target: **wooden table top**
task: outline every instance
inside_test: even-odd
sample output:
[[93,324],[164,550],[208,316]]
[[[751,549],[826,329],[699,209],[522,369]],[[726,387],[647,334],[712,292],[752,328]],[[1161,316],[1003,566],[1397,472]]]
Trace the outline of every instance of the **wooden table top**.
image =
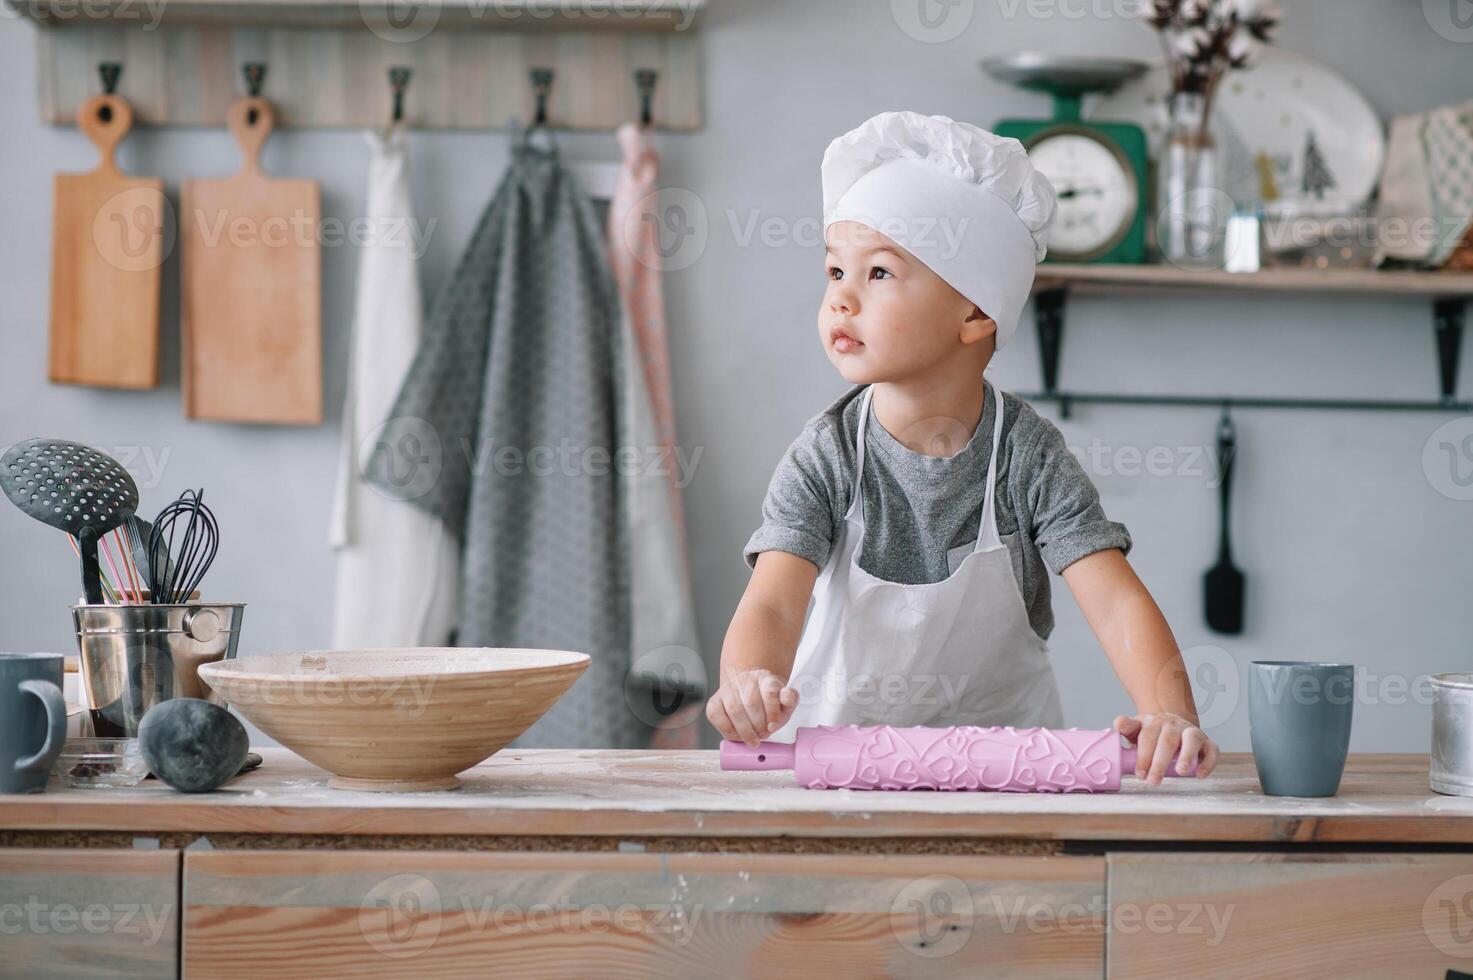
[[283,749],[265,749],[265,765],[212,794],[183,795],[153,781],[132,789],[67,789],[53,782],[45,794],[0,797],[0,830],[372,835],[640,836],[865,838],[870,837],[987,837],[1053,840],[1448,843],[1473,845],[1473,799],[1439,795],[1428,789],[1428,756],[1409,754],[1352,754],[1337,797],[1319,799],[1266,797],[1261,792],[1249,753],[1228,753],[1207,779],[1171,778],[1155,789],[1129,777],[1120,793],[1093,795],[802,790],[787,772],[722,772],[715,751],[663,752],[551,750],[507,750],[462,775],[463,786],[454,791],[418,794],[349,792],[327,788],[326,773]]

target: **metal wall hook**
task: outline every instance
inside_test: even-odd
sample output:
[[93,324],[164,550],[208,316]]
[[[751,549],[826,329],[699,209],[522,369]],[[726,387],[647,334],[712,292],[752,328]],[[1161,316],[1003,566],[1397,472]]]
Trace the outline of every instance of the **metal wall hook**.
[[403,101],[412,73],[411,68],[400,66],[388,68],[388,76],[393,98],[393,103],[391,121],[396,124],[403,121]]
[[[104,62],[98,64],[98,68],[104,96],[114,96],[122,67],[120,63]],[[113,121],[114,113],[112,103],[105,102],[96,108],[97,119],[104,124],[109,124]]]
[[640,123],[644,126],[652,125],[652,101],[655,88],[658,78],[658,70],[645,68],[636,70],[634,74],[639,93],[640,103]]
[[242,69],[248,95],[253,98],[261,95],[267,68],[265,63],[244,63]]
[[554,72],[552,68],[532,68],[529,73],[535,98],[535,110],[533,122],[533,126],[546,126],[548,121],[547,110],[547,104],[553,82]]

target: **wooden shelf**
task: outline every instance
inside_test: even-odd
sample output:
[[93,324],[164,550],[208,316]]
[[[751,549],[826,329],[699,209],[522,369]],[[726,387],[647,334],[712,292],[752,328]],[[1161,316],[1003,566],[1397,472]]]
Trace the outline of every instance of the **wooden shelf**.
[[[1269,268],[1253,273],[1230,273],[1220,270],[1192,270],[1169,265],[1083,265],[1046,263],[1038,268],[1032,292],[1043,389],[1025,396],[1033,400],[1058,402],[1063,417],[1069,418],[1071,404],[1082,403],[1172,406],[1237,404],[1245,407],[1363,410],[1462,412],[1473,410],[1473,406],[1455,397],[1467,301],[1473,297],[1473,274],[1405,270]],[[1090,294],[1167,295],[1236,293],[1374,296],[1418,300],[1430,303],[1437,368],[1438,398],[1427,401],[1281,397],[1234,397],[1230,395],[1105,393],[1060,390],[1059,372],[1068,297],[1075,293]]]
[[[493,29],[519,32],[546,31],[629,31],[649,33],[691,30],[704,8],[706,0],[600,0],[581,6],[561,0],[426,0],[419,16],[436,17],[435,26],[456,29]],[[398,23],[411,19],[396,11],[396,0],[167,0],[161,23],[168,25],[262,25],[276,27],[365,27],[392,14]],[[4,0],[7,8],[44,26],[56,28],[102,22],[139,25],[154,15],[141,9],[138,0],[89,0],[83,5],[74,0]]]
[[1413,271],[1382,271],[1362,269],[1334,269],[1268,268],[1255,273],[1230,273],[1219,270],[1190,270],[1168,265],[1082,265],[1046,263],[1038,267],[1034,293],[1064,286],[1072,292],[1089,293],[1172,291],[1197,292],[1228,291],[1259,292],[1342,293],[1431,298],[1473,298],[1473,274]]

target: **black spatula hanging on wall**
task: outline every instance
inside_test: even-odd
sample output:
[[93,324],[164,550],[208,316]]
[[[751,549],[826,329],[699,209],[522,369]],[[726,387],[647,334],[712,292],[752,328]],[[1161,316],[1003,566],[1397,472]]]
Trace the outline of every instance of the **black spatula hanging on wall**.
[[1230,512],[1231,478],[1236,447],[1236,431],[1225,407],[1217,429],[1217,455],[1220,478],[1220,529],[1218,561],[1205,574],[1203,579],[1205,616],[1208,627],[1217,633],[1233,635],[1243,631],[1245,575],[1233,565],[1230,538]]

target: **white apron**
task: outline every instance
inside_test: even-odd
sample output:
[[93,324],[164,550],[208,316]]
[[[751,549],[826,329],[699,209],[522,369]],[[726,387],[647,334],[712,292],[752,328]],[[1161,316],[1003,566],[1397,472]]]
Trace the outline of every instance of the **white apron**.
[[801,698],[792,718],[772,738],[791,741],[797,727],[841,724],[1026,726],[1064,727],[1059,695],[1044,641],[1033,631],[1008,551],[997,530],[995,514],[996,481],[1005,402],[995,385],[985,382],[995,401],[995,422],[978,538],[973,549],[946,580],[909,585],[876,578],[860,567],[859,556],[864,535],[862,486],[866,431],[874,388],[865,391],[859,424],[853,497],[832,553],[815,584],[815,602],[799,645],[790,682]]

